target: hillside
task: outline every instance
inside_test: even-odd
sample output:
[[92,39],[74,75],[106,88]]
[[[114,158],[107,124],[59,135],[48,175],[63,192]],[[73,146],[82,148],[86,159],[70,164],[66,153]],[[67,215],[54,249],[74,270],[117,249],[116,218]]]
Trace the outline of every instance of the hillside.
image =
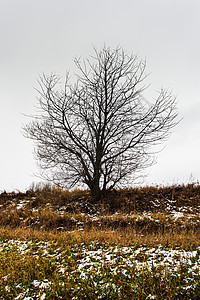
[[8,193],[4,192],[0,194],[0,226],[9,226],[13,228],[17,227],[47,230],[64,231],[98,229],[98,230],[133,229],[137,231],[146,232],[162,233],[164,232],[186,230],[199,231],[200,221],[199,208],[200,210],[200,186],[197,184],[190,184],[166,187],[149,187],[115,190],[107,193],[99,203],[95,203],[90,195],[89,191],[76,190],[72,192],[48,186],[32,188],[25,193]]
[[107,193],[99,203],[95,203],[88,191],[76,190],[72,192],[48,186],[36,186],[24,192],[12,193],[4,192],[0,194],[0,299],[107,299],[199,299],[200,293],[200,184],[193,184],[162,187],[148,187],[117,190]]

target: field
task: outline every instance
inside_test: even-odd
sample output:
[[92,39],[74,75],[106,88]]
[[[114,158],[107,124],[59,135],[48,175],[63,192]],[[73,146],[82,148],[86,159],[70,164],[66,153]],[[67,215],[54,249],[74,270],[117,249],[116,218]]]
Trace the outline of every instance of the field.
[[99,203],[95,203],[88,191],[76,190],[72,192],[48,186],[34,186],[25,193],[10,193],[4,192],[0,194],[0,299],[157,299],[200,299],[200,186],[197,182],[192,184],[163,187],[148,187],[117,190],[107,193]]

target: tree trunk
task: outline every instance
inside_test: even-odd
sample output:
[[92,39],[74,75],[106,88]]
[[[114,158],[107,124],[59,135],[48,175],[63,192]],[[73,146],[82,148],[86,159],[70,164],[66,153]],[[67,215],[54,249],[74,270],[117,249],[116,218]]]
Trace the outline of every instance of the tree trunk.
[[91,189],[92,197],[93,195],[94,200],[98,202],[99,200],[100,202],[101,196],[101,190],[99,186],[99,180],[96,180],[93,185]]

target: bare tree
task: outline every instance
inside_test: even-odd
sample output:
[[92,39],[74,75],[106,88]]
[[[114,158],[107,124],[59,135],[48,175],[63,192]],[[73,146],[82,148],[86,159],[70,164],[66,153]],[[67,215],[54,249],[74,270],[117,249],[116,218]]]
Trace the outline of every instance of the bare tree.
[[126,54],[121,47],[113,50],[105,47],[100,51],[95,51],[95,56],[86,61],[74,60],[80,74],[74,85],[70,84],[68,74],[64,82],[64,87],[60,88],[60,78],[54,74],[47,76],[43,75],[39,80],[39,105],[41,112],[34,120],[24,127],[25,135],[35,141],[37,145],[36,155],[45,174],[55,183],[69,187],[73,187],[78,183],[83,183],[87,185],[95,197],[99,199],[101,192],[119,185],[126,184],[127,180],[132,180],[140,171],[149,166],[154,162],[151,151],[151,147],[169,136],[170,131],[176,124],[175,118],[177,114],[175,97],[169,92],[163,89],[159,92],[156,100],[151,104],[142,97],[142,93],[146,87],[142,84],[146,78],[145,71],[146,63],[138,60],[137,56]]

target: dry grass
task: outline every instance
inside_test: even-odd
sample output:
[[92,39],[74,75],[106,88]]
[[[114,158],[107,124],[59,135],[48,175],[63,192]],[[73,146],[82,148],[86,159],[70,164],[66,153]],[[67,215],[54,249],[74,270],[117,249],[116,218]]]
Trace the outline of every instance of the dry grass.
[[183,231],[179,233],[174,232],[160,233],[153,233],[141,234],[132,229],[119,230],[107,231],[103,231],[94,229],[81,231],[77,230],[69,232],[62,232],[50,231],[27,229],[22,228],[18,227],[14,229],[8,226],[0,228],[0,239],[17,239],[26,240],[49,241],[55,241],[61,244],[65,245],[69,245],[72,243],[82,244],[83,243],[87,245],[94,241],[101,243],[117,244],[121,246],[131,246],[129,245],[139,246],[144,245],[148,247],[156,247],[161,244],[163,247],[178,248],[190,250],[195,249],[200,246],[200,232],[187,231]]
[[99,203],[95,203],[88,191],[76,190],[72,192],[48,186],[34,186],[25,193],[5,193],[0,194],[0,224],[1,228],[8,228],[7,232],[12,229],[12,233],[18,230],[23,230],[26,232],[41,232],[42,235],[47,233],[60,236],[74,237],[78,235],[81,240],[93,240],[96,236],[99,239],[122,243],[141,243],[151,244],[155,243],[168,244],[172,243],[180,245],[198,245],[198,239],[200,232],[200,218],[199,214],[200,204],[200,188],[199,184],[189,184],[187,185],[164,187],[148,187],[113,191],[106,194]]
[[200,291],[200,271],[198,267],[200,259],[200,220],[199,212],[200,206],[200,184],[191,184],[186,186],[158,187],[150,187],[120,190],[107,193],[99,203],[95,203],[88,191],[77,190],[72,192],[48,186],[34,186],[25,193],[0,193],[0,245],[1,249],[0,288],[0,296],[4,299],[57,299],[184,299],[199,299]]

